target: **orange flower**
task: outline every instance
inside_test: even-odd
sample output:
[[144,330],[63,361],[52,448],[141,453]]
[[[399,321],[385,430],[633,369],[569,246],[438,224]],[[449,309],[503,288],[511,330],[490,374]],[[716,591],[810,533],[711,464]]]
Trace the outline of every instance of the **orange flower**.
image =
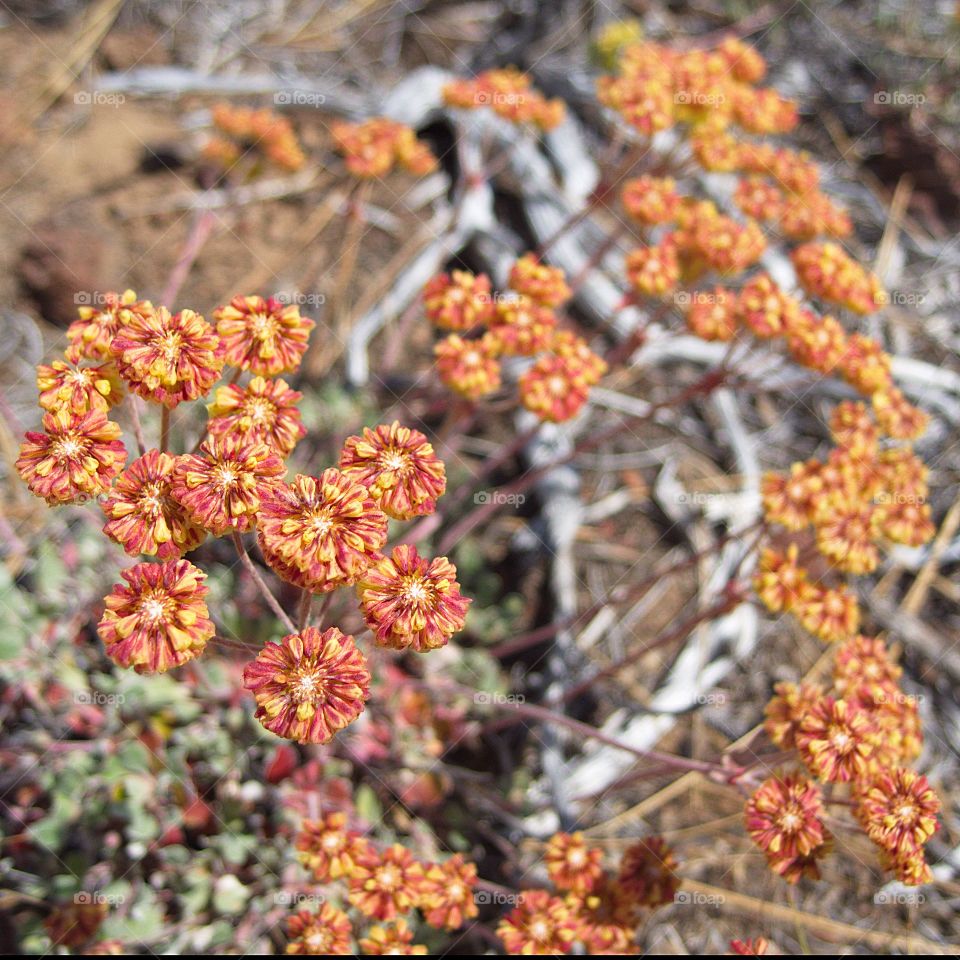
[[546,348],[554,332],[556,317],[551,309],[538,303],[525,295],[517,295],[497,301],[495,311],[490,321],[490,330],[487,336],[495,346],[497,353],[509,356],[530,356]]
[[184,507],[172,498],[170,490],[176,459],[153,448],[135,461],[120,475],[115,486],[101,504],[107,520],[103,532],[122,545],[128,554],[156,555],[162,560],[176,559],[200,545],[206,535],[203,528],[191,521]]
[[789,473],[765,473],[760,481],[765,516],[768,522],[777,523],[792,531],[801,531],[810,524],[817,500],[823,492],[822,464],[815,460],[799,462],[791,464]]
[[746,829],[752,840],[764,851],[772,868],[790,882],[796,882],[804,870],[815,869],[816,858],[825,851],[829,835],[822,821],[824,811],[819,789],[813,782],[799,776],[773,776],[764,781],[748,800],[745,812]]
[[672,850],[662,837],[652,836],[638,841],[630,846],[623,854],[616,883],[619,888],[633,903],[651,908],[672,902],[679,886],[679,879],[676,873],[678,864]]
[[78,311],[80,319],[73,322],[68,329],[67,336],[70,343],[66,353],[68,361],[76,364],[81,358],[98,359],[110,358],[110,346],[113,338],[130,313],[145,315],[153,312],[153,305],[148,301],[138,301],[133,290],[127,290],[120,294],[111,291],[104,295],[102,306],[79,306]]
[[840,369],[845,380],[856,389],[866,395],[871,395],[879,391],[887,391],[893,387],[890,373],[891,359],[876,340],[854,333],[847,340],[845,350],[840,362]]
[[142,562],[120,573],[127,585],[117,584],[104,600],[106,608],[97,631],[105,645],[107,655],[121,666],[134,668],[137,673],[161,673],[190,661],[200,655],[215,632],[204,598],[209,591],[203,583],[207,575],[188,561],[180,559],[158,564]]
[[44,432],[27,431],[16,462],[16,469],[31,491],[52,505],[74,502],[82,497],[92,497],[104,492],[123,467],[127,455],[118,424],[108,420],[101,410],[93,410],[82,415],[74,415],[64,408],[44,415],[42,422]]
[[552,130],[564,120],[565,106],[561,100],[548,100],[531,86],[529,77],[512,66],[485,71],[472,80],[456,80],[443,87],[443,98],[448,105],[466,109],[490,108],[501,117],[512,123],[532,123],[542,130]]
[[796,300],[783,292],[767,273],[762,273],[751,279],[741,290],[737,303],[737,315],[739,320],[757,336],[763,338],[771,338],[785,333],[799,310],[799,305]]
[[690,295],[689,304],[686,315],[687,327],[697,336],[708,341],[720,341],[724,342],[732,340],[736,332],[736,313],[737,297],[733,292],[717,285],[712,292],[698,291]]
[[586,402],[589,388],[580,365],[571,362],[560,356],[548,355],[541,358],[531,367],[522,374],[519,380],[520,399],[523,406],[535,413],[543,420],[553,422],[564,422],[577,414]]
[[677,251],[677,246],[672,237],[667,237],[659,244],[635,249],[628,254],[626,260],[626,270],[628,282],[637,294],[648,296],[662,296],[675,288],[680,278],[680,268]]
[[478,908],[475,902],[474,891],[477,880],[477,870],[475,864],[466,862],[460,854],[455,854],[443,863],[431,865],[427,870],[419,906],[427,923],[434,927],[452,930],[462,927],[466,920],[478,916]]
[[875,748],[876,728],[867,713],[856,708],[845,700],[826,696],[810,706],[796,731],[796,743],[804,762],[814,775],[828,782],[846,782],[862,778],[868,768],[868,762]]
[[907,768],[899,767],[891,771],[884,771],[869,784],[859,799],[858,814],[870,839],[897,857],[905,857],[918,852],[939,828],[937,817],[941,807],[940,801],[925,777]]
[[209,416],[208,433],[215,437],[233,436],[247,442],[267,444],[282,457],[288,456],[306,432],[296,405],[302,398],[302,394],[289,388],[284,379],[268,380],[256,375],[245,388],[234,384],[219,387],[215,393],[214,402],[208,405]]
[[750,84],[756,84],[764,78],[766,71],[766,63],[763,56],[753,47],[732,35],[727,35],[721,42],[716,49],[727,62],[730,72],[735,79]]
[[745,214],[757,220],[764,221],[774,219],[779,215],[783,205],[783,194],[776,185],[761,177],[752,175],[740,179],[734,195],[734,201],[739,209]]
[[129,311],[124,315],[124,321],[111,342],[110,350],[120,375],[138,395],[172,409],[181,402],[194,400],[206,394],[220,376],[224,361],[224,348],[219,338],[202,316],[191,310],[184,310],[172,316],[164,306],[145,313]]
[[598,383],[608,370],[607,362],[589,347],[586,341],[567,330],[556,330],[553,335],[549,344],[549,350],[566,361],[574,369],[585,385],[592,386]]
[[359,941],[360,952],[366,955],[424,955],[428,953],[426,945],[412,944],[413,932],[409,927],[406,920],[401,917],[392,924],[383,926],[377,925],[370,928],[366,937]]
[[745,940],[735,939],[730,941],[730,947],[734,954],[739,955],[751,955],[758,956],[767,954],[769,947],[769,943],[765,938],[759,937]]
[[791,542],[785,554],[770,548],[765,548],[762,552],[753,584],[759,598],[771,612],[792,611],[803,598],[807,596],[808,579],[806,570],[798,565],[798,546]]
[[384,117],[375,117],[359,123],[337,122],[331,129],[337,151],[344,156],[348,171],[358,177],[367,178],[384,177],[398,164],[416,175],[426,175],[438,167],[437,161],[425,143],[417,139],[415,132],[409,127]]
[[826,234],[840,238],[849,236],[852,231],[852,223],[845,211],[834,204],[825,196],[818,191],[786,198],[781,210],[779,220],[781,230],[786,236],[796,240],[809,241],[821,234]]
[[849,638],[857,633],[860,622],[860,613],[856,596],[843,588],[826,588],[818,584],[811,584],[809,588],[797,602],[793,612],[804,628],[826,642],[836,642]]
[[874,312],[886,297],[877,277],[866,271],[843,251],[840,246],[832,242],[822,243],[810,242],[795,248],[791,256],[800,283],[808,293],[823,300],[842,305],[855,312],[864,315]]
[[331,812],[317,821],[304,820],[296,841],[299,861],[311,872],[318,883],[325,883],[351,874],[359,857],[368,852],[369,842],[357,831],[346,829],[347,816],[340,812]]
[[288,918],[288,935],[290,939],[285,952],[291,955],[346,955],[352,953],[352,928],[347,914],[325,901],[316,913],[306,910],[299,911]]
[[557,890],[582,895],[591,891],[603,875],[602,859],[603,853],[602,849],[589,847],[584,840],[582,833],[567,834],[562,832],[553,835],[548,842],[544,855],[544,861],[550,878]]
[[171,496],[186,509],[192,521],[218,537],[231,529],[242,532],[251,528],[255,523],[261,508],[261,500],[281,482],[285,468],[278,454],[265,444],[249,442],[230,436],[209,438],[200,445],[201,455],[189,454],[177,458],[170,489]]
[[363,484],[387,515],[397,520],[406,520],[435,512],[437,500],[447,488],[444,465],[425,436],[418,431],[405,427],[395,421],[389,425],[379,425],[375,429],[365,428],[362,436],[351,436],[345,441],[339,464],[344,475]]
[[489,276],[483,274],[475,275],[461,270],[454,270],[449,274],[443,273],[435,276],[424,286],[423,295],[427,319],[434,325],[445,330],[465,332],[489,323],[493,315],[494,304]]
[[928,414],[909,403],[899,389],[891,386],[873,392],[871,400],[874,411],[880,426],[889,437],[901,440],[918,440],[926,431],[930,419]]
[[827,375],[832,375],[842,361],[847,351],[847,338],[844,329],[834,317],[828,315],[818,318],[809,310],[802,308],[788,330],[788,349],[796,362],[805,367]]
[[387,519],[365,486],[334,468],[327,468],[319,478],[297,475],[290,485],[284,484],[271,491],[264,501],[259,519],[259,540],[265,559],[282,577],[314,592],[327,592],[356,582],[375,558],[387,538]]
[[222,103],[213,106],[212,117],[214,125],[237,142],[232,142],[221,137],[212,138],[204,147],[203,154],[209,159],[222,161],[222,165],[229,167],[241,156],[241,147],[244,154],[251,150],[255,150],[277,165],[287,170],[294,171],[302,167],[306,160],[289,120],[269,110]]
[[394,844],[381,854],[371,847],[365,856],[359,859],[349,881],[349,898],[351,903],[366,916],[383,921],[388,921],[418,905],[424,886],[424,867],[415,861],[409,850],[399,844]]
[[39,392],[39,405],[48,412],[66,407],[74,415],[82,415],[92,410],[99,410],[105,413],[123,399],[122,388],[114,366],[106,364],[83,368],[56,359],[49,365],[38,365],[37,370],[37,385]]
[[273,298],[265,299],[260,296],[239,296],[213,312],[217,332],[224,343],[226,364],[263,376],[271,376],[297,370],[306,351],[310,333],[316,325],[312,319],[302,316],[296,304],[285,305]]
[[497,936],[502,940],[507,953],[513,955],[533,955],[568,954],[575,939],[577,925],[568,905],[561,899],[550,894],[545,890],[534,889],[521,891],[518,904],[500,923],[497,929]]
[[621,195],[623,205],[629,215],[643,224],[652,225],[669,222],[674,218],[681,199],[676,192],[676,182],[671,178],[661,178],[649,176],[642,176],[625,182]]
[[817,685],[780,682],[774,686],[775,694],[768,703],[765,709],[765,728],[772,742],[783,750],[796,748],[796,734],[802,720],[810,708],[823,697],[823,689]]
[[471,400],[477,400],[497,390],[501,384],[500,366],[496,359],[498,351],[496,343],[487,335],[477,340],[465,340],[456,334],[452,334],[436,344],[434,348],[438,373],[442,382],[457,393]]
[[244,668],[244,686],[253,693],[257,704],[255,716],[264,727],[278,736],[301,743],[324,744],[360,715],[369,696],[370,675],[364,655],[356,648],[353,636],[343,634],[334,626],[321,633],[317,628],[307,627],[298,634],[287,635],[278,643],[267,643],[255,660]]
[[508,286],[514,291],[544,307],[553,308],[560,306],[571,297],[572,293],[566,282],[564,272],[561,268],[551,267],[542,263],[536,254],[528,253],[516,260],[509,273]]
[[444,556],[429,561],[419,556],[413,545],[398,545],[390,557],[384,556],[366,571],[358,583],[357,589],[366,621],[375,635],[378,644],[395,649],[411,648],[419,653],[445,645],[452,634],[462,629],[470,600],[461,596],[455,568]]

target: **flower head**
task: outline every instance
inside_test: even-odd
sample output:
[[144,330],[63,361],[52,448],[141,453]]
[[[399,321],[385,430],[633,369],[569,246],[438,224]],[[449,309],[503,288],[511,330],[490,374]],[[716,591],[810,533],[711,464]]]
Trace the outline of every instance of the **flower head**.
[[732,340],[736,332],[736,295],[730,290],[717,286],[712,292],[702,291],[696,292],[691,295],[686,315],[686,323],[691,332],[702,339],[709,341],[720,341],[724,342]]
[[804,762],[814,775],[828,782],[845,782],[861,779],[869,768],[869,760],[875,748],[876,727],[868,714],[844,700],[827,696],[810,705],[795,734],[796,743]]
[[544,861],[550,878],[557,890],[582,895],[592,890],[603,875],[602,859],[603,853],[602,849],[589,847],[580,832],[569,834],[561,832],[553,835],[548,842],[544,854]]
[[366,487],[352,477],[329,467],[318,479],[298,474],[290,485],[284,484],[271,491],[264,501],[259,518],[259,541],[266,560],[281,576],[315,592],[327,592],[356,582],[375,558],[387,537],[387,519]]
[[315,913],[308,910],[301,910],[291,915],[287,920],[289,941],[285,952],[290,955],[344,955],[352,953],[352,928],[348,915],[325,901]]
[[487,335],[479,339],[465,340],[455,333],[436,343],[434,349],[438,374],[442,382],[452,390],[470,400],[477,400],[497,390],[501,382],[500,366],[496,358],[499,351],[498,345]]
[[349,881],[349,898],[351,903],[366,916],[383,921],[393,920],[398,914],[405,913],[419,903],[424,885],[424,870],[422,865],[415,860],[409,850],[399,844],[394,844],[382,853],[372,847],[358,861]]
[[176,559],[200,545],[206,535],[203,528],[191,520],[185,508],[172,498],[170,491],[176,458],[153,448],[135,461],[121,474],[113,488],[100,505],[107,519],[104,530],[107,535],[122,545],[127,553],[154,555],[163,560]]
[[564,120],[565,110],[563,102],[555,99],[548,100],[538,91],[533,88],[527,75],[513,67],[490,69],[471,80],[456,80],[446,85],[443,90],[444,101],[451,106],[467,109],[490,108],[503,119],[513,123],[531,123],[543,130],[551,130]]
[[365,428],[362,436],[351,436],[345,441],[339,464],[344,475],[363,484],[388,516],[403,520],[432,513],[436,508],[436,501],[447,489],[444,465],[425,436],[418,431],[401,425],[395,420],[391,425],[379,425],[375,429]]
[[264,727],[278,736],[301,743],[324,744],[360,715],[369,696],[370,675],[364,655],[357,649],[353,638],[332,627],[321,633],[317,628],[307,627],[298,634],[287,635],[278,643],[268,643],[244,670],[244,686],[253,693],[257,704],[256,717]]
[[119,426],[108,419],[102,410],[93,410],[81,415],[74,414],[64,407],[44,415],[42,422],[44,432],[27,431],[16,462],[17,471],[33,493],[52,505],[72,502],[84,496],[95,496],[103,492],[122,469],[127,456]]
[[897,857],[908,856],[920,850],[939,828],[937,817],[941,807],[940,801],[925,777],[908,768],[898,767],[892,770],[883,771],[868,785],[859,798],[858,814],[869,837],[876,843]]
[[541,262],[535,254],[528,253],[518,259],[511,268],[507,285],[514,291],[547,308],[555,308],[566,302],[571,297],[571,291],[566,282],[564,272],[561,268],[550,266]]
[[860,611],[856,596],[844,587],[826,587],[820,584],[811,583],[794,605],[793,612],[803,627],[826,642],[837,642],[855,635],[859,629],[860,619]]
[[662,296],[674,289],[680,278],[680,266],[675,238],[671,236],[666,238],[658,244],[637,248],[628,254],[626,260],[626,270],[628,282],[637,294],[648,296]]
[[232,299],[229,304],[219,307],[213,314],[217,331],[225,347],[225,363],[262,376],[272,376],[297,370],[306,351],[310,333],[315,326],[315,321],[300,314],[297,304],[286,305],[273,298],[265,299],[260,296],[239,296]]
[[544,890],[522,890],[518,904],[500,923],[497,929],[497,936],[501,939],[508,954],[543,955],[569,953],[577,932],[577,925],[568,903]]
[[280,483],[286,468],[277,453],[265,444],[251,442],[232,436],[209,438],[200,445],[201,455],[189,454],[177,458],[170,490],[172,497],[185,508],[193,521],[215,535],[221,535],[231,529],[242,532],[251,528],[257,520],[263,498]]
[[774,686],[775,694],[768,703],[765,709],[765,728],[772,742],[783,750],[796,748],[796,734],[802,721],[809,709],[823,697],[823,691],[818,685],[781,682]]
[[140,563],[120,573],[127,585],[117,583],[105,599],[105,612],[97,628],[109,657],[122,667],[132,667],[139,673],[161,673],[185,663],[199,656],[215,632],[204,598],[209,591],[203,582],[207,575],[188,561],[182,559],[159,563]]
[[551,308],[543,305],[524,294],[520,294],[498,301],[495,306],[495,311],[490,323],[489,339],[496,344],[497,352],[509,356],[530,356],[548,347],[556,325],[556,317]]
[[562,358],[572,367],[587,386],[592,386],[598,383],[607,372],[608,366],[605,360],[591,349],[585,340],[566,330],[558,330],[553,333],[549,346],[550,352]]
[[302,398],[302,394],[291,389],[283,379],[269,380],[255,375],[246,387],[233,384],[220,387],[215,392],[214,402],[208,405],[209,416],[208,433],[215,437],[231,436],[250,442],[267,444],[282,457],[288,456],[306,432],[296,405]]
[[466,921],[478,916],[478,908],[475,901],[474,890],[477,880],[477,868],[473,863],[465,862],[461,854],[455,854],[443,863],[431,865],[426,871],[422,894],[419,905],[427,923],[437,928],[452,930],[460,928]]
[[220,376],[224,361],[224,347],[217,335],[201,315],[187,309],[173,315],[164,306],[148,312],[127,311],[124,321],[112,339],[110,350],[120,375],[139,396],[172,408],[184,401],[192,401],[206,394]]
[[331,129],[336,148],[344,157],[348,171],[358,177],[365,178],[383,177],[398,165],[417,175],[425,175],[434,171],[439,164],[427,145],[418,139],[414,130],[409,127],[385,117],[374,117],[359,123],[339,122],[334,124]]
[[670,222],[674,218],[680,201],[673,178],[661,178],[649,176],[643,176],[625,182],[621,195],[623,205],[629,215],[643,224],[652,225]]
[[553,422],[563,422],[575,416],[587,401],[589,386],[583,366],[575,361],[571,362],[563,356],[547,355],[542,357],[531,367],[522,374],[519,381],[520,400],[523,406],[535,413],[543,420]]
[[400,545],[369,568],[359,581],[357,589],[364,615],[379,644],[396,649],[411,648],[420,653],[444,645],[452,634],[462,629],[470,600],[461,596],[455,568],[444,556],[429,561],[420,557],[413,545]]
[[366,955],[424,955],[428,953],[426,945],[413,944],[413,931],[409,926],[405,918],[399,917],[394,923],[385,925],[376,925],[370,928],[366,937],[359,941],[360,951]]
[[83,358],[104,360],[110,357],[110,345],[114,336],[131,313],[145,315],[153,312],[153,305],[148,301],[138,301],[135,292],[128,289],[121,294],[113,292],[105,293],[101,306],[80,306],[78,310],[79,318],[70,325],[66,335],[70,343],[67,352],[67,359],[74,364]]
[[369,842],[357,831],[347,829],[347,816],[341,812],[331,812],[317,821],[305,820],[296,839],[299,860],[311,872],[318,883],[325,883],[351,874],[359,857],[368,852]]
[[824,813],[820,791],[813,782],[802,777],[789,775],[784,777],[774,776],[764,781],[748,800],[745,813],[746,829],[751,838],[765,853],[772,868],[793,883],[801,875],[793,868],[807,865],[824,851],[829,835],[822,821]]
[[56,906],[44,920],[44,927],[53,944],[59,946],[76,948],[81,946],[93,937],[109,914],[109,905],[105,900],[90,898],[90,902],[74,902]]
[[619,888],[633,904],[654,907],[673,902],[680,881],[676,873],[678,864],[672,850],[662,837],[652,836],[640,840],[628,847],[622,857],[616,883]]
[[42,364],[37,367],[37,385],[39,393],[39,403],[42,408],[49,411],[65,408],[75,415],[82,415],[94,409],[106,412],[123,398],[122,387],[115,369],[111,364],[83,367],[55,359],[50,365]]
[[460,270],[453,270],[450,274],[442,273],[431,278],[424,288],[423,295],[427,318],[431,323],[444,330],[465,332],[488,324],[493,316],[494,304],[489,277],[483,273],[476,275]]

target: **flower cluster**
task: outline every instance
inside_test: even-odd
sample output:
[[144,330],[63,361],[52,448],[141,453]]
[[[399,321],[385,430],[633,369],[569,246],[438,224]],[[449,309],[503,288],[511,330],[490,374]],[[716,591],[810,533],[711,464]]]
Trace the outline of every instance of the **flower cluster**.
[[212,111],[212,121],[217,134],[209,139],[203,149],[204,156],[227,171],[249,155],[260,156],[284,170],[293,171],[299,170],[305,164],[305,157],[289,120],[267,109],[258,109],[222,103],[215,106]]
[[459,79],[447,84],[443,91],[444,100],[449,106],[466,109],[490,108],[499,116],[512,123],[529,123],[546,132],[559,125],[565,119],[565,106],[561,100],[545,98],[542,94],[533,88],[529,77],[513,67],[487,70],[471,80]]
[[[131,565],[107,597],[97,633],[115,664],[144,673],[162,673],[199,657],[217,632],[206,603],[206,574],[185,557],[208,537],[232,536],[242,559],[255,570],[240,535],[256,530],[264,561],[280,578],[303,589],[301,623],[278,642],[267,644],[244,670],[243,681],[256,703],[256,719],[275,735],[303,743],[324,743],[359,716],[370,693],[371,677],[363,651],[336,627],[309,626],[309,600],[342,587],[356,587],[359,608],[380,647],[424,652],[442,646],[463,626],[470,600],[461,595],[455,567],[444,557],[424,559],[409,545],[385,554],[389,517],[403,521],[433,513],[446,487],[445,467],[424,434],[395,422],[346,438],[337,466],[287,481],[286,459],[306,432],[297,407],[301,395],[275,374],[297,372],[314,322],[291,306],[257,296],[237,297],[214,312],[215,328],[191,309],[174,313],[138,300],[129,292],[106,297],[103,311],[84,309],[70,333],[72,358],[43,365],[38,372],[43,431],[27,433],[16,467],[29,488],[52,505],[98,499],[105,518],[104,533],[131,555],[157,559]],[[170,409],[205,396],[231,366],[233,376],[215,390],[205,432],[190,453],[168,453]],[[141,453],[129,466],[120,427],[106,415],[143,399],[161,409],[160,446],[145,450],[136,406],[131,412]],[[286,616],[258,573],[258,582],[275,610]]]
[[[316,820],[305,820],[296,841],[298,857],[316,884],[342,884],[345,907],[339,910],[326,901],[317,913],[301,910],[289,917],[287,954],[351,953],[354,924],[374,923],[359,940],[359,950],[367,955],[424,954],[427,947],[414,944],[413,918],[416,910],[428,926],[441,930],[454,931],[479,914],[476,902],[477,870],[458,853],[441,862],[418,862],[407,848],[397,843],[382,849],[349,823],[345,813],[332,812]],[[347,910],[352,910],[357,918],[352,922]]]
[[509,954],[570,954],[580,947],[592,954],[620,954],[633,952],[636,929],[645,911],[673,902],[678,889],[677,860],[661,837],[648,837],[625,848],[616,872],[604,868],[602,850],[589,846],[581,833],[558,833],[548,841],[543,857],[555,892],[544,889],[522,890],[518,896],[517,906],[501,920],[497,933]]
[[338,122],[332,126],[331,131],[337,151],[344,156],[347,169],[352,174],[361,178],[382,178],[397,166],[417,176],[423,176],[432,172],[437,168],[437,160],[427,145],[418,139],[414,130],[407,126],[384,117],[377,117],[358,123]]
[[[907,767],[919,756],[922,744],[917,699],[902,692],[899,683],[901,672],[881,639],[857,634],[836,648],[831,690],[812,684],[779,683],[766,709],[766,729],[772,741],[783,750],[795,750],[808,775],[826,785],[849,785],[858,822],[880,849],[884,863],[892,868],[903,883],[914,884],[929,882],[929,869],[924,861],[923,847],[938,827],[936,816],[941,804],[924,777]],[[766,834],[752,830],[748,806],[748,827],[754,840],[771,856]],[[782,870],[771,860],[775,870],[793,881],[802,874],[788,865]],[[808,780],[807,796],[820,798],[819,788]]]
[[424,290],[427,318],[439,328],[456,331],[435,344],[437,371],[443,384],[473,402],[498,390],[502,381],[501,357],[533,358],[519,377],[520,402],[543,420],[558,422],[574,417],[587,401],[590,387],[596,384],[606,371],[606,362],[588,347],[587,343],[568,330],[558,329],[557,309],[573,295],[561,270],[545,264],[531,253],[516,260],[509,274],[509,290],[493,295],[489,277],[458,271],[433,277]]

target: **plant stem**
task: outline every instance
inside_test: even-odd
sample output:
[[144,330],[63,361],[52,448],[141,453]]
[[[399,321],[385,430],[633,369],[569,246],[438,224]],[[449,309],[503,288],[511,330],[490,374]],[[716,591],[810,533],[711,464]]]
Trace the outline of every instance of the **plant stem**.
[[301,633],[307,625],[309,621],[311,614],[313,599],[313,593],[309,590],[305,588],[302,592],[298,612],[298,629]]
[[134,433],[140,456],[143,456],[146,451],[145,439],[142,425],[139,414],[139,398],[131,392],[128,396],[129,409]]
[[233,534],[233,541],[239,557],[254,580],[271,609],[291,633],[297,633],[295,625],[283,609],[269,588],[258,569],[244,547],[240,533],[234,529]]
[[161,416],[160,447],[159,448],[161,453],[166,452],[169,445],[170,417],[170,409],[163,405]]

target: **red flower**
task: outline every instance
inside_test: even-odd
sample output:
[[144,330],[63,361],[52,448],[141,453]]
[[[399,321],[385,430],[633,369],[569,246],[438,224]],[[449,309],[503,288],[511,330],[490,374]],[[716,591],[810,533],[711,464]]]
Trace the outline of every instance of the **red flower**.
[[829,782],[846,782],[862,778],[869,768],[869,760],[875,749],[876,729],[868,714],[844,700],[827,696],[810,706],[796,733],[796,743],[805,764],[818,777]]
[[356,647],[353,637],[344,635],[334,626],[323,632],[309,626],[298,634],[290,634],[277,643],[268,643],[244,672],[244,686],[253,693],[257,703],[256,717],[264,727],[279,736],[302,743],[325,743],[360,715],[369,696],[370,675],[364,656]]
[[218,333],[224,343],[226,364],[264,376],[274,376],[283,372],[294,372],[299,368],[315,323],[312,319],[301,316],[298,305],[285,305],[272,298],[268,299],[258,296],[237,296],[230,303],[215,310],[213,315]]
[[191,310],[184,310],[172,316],[164,306],[150,312],[126,312],[123,323],[111,342],[110,351],[116,361],[119,374],[138,395],[172,408],[184,401],[194,400],[206,394],[220,376],[224,361],[224,350],[219,338],[202,316]]
[[246,388],[233,384],[216,389],[214,402],[208,405],[209,414],[208,433],[215,437],[232,436],[247,442],[264,443],[271,447],[282,457],[288,456],[306,432],[296,405],[302,398],[302,394],[289,388],[284,379],[268,380],[258,376],[252,378]]
[[122,667],[132,667],[139,673],[161,673],[185,663],[199,656],[215,632],[204,598],[209,590],[203,583],[207,575],[188,561],[180,559],[158,564],[142,562],[120,573],[128,584],[116,584],[105,600],[106,609],[97,631],[105,645],[107,655]]
[[873,780],[860,797],[858,811],[867,833],[873,841],[900,859],[918,852],[938,829],[937,815],[941,807],[940,801],[925,777],[907,768],[900,767],[890,771],[884,771]]
[[616,883],[621,892],[635,904],[654,907],[672,902],[679,886],[679,879],[676,873],[678,864],[672,850],[662,837],[653,836],[645,838],[631,845],[623,854]]
[[582,895],[592,891],[603,875],[602,865],[603,853],[602,849],[589,847],[584,840],[582,833],[578,832],[573,834],[557,833],[548,841],[544,855],[544,861],[550,878],[557,890]]
[[394,844],[381,854],[372,847],[358,861],[349,881],[349,898],[351,903],[366,916],[383,921],[392,920],[399,914],[407,912],[419,903],[424,884],[424,871],[422,865],[415,861],[409,850],[399,844]]
[[543,955],[569,953],[576,936],[578,924],[568,905],[561,899],[544,890],[533,889],[521,892],[518,904],[499,924],[497,932],[508,954]]
[[477,870],[475,864],[466,862],[460,854],[455,854],[443,863],[431,865],[426,872],[422,895],[419,906],[427,923],[434,927],[452,930],[461,927],[466,921],[478,915],[478,908],[475,902],[474,890],[477,880]]
[[215,535],[221,535],[231,529],[242,532],[253,526],[261,509],[261,502],[281,481],[285,468],[278,455],[267,444],[249,442],[230,436],[220,438],[209,438],[200,447],[202,455],[189,454],[177,458],[170,489],[172,497],[186,509],[193,521]]
[[355,583],[375,558],[387,537],[387,519],[365,486],[333,468],[329,468],[318,478],[297,475],[291,485],[284,484],[271,492],[265,499],[259,519],[259,540],[265,559],[280,576],[314,592],[328,592],[342,586]]
[[154,449],[148,451],[130,465],[118,479],[116,485],[101,505],[107,521],[103,529],[107,535],[122,545],[127,553],[155,555],[164,560],[177,558],[197,547],[205,537],[204,529],[191,521],[185,508],[171,497],[170,489],[176,458]]
[[108,420],[102,410],[94,410],[82,415],[71,414],[66,408],[45,414],[42,421],[44,432],[27,431],[15,468],[31,491],[52,505],[72,502],[84,496],[90,497],[104,492],[122,468],[127,455],[118,425]]
[[444,465],[425,436],[394,421],[391,425],[379,425],[374,429],[364,428],[363,436],[351,436],[345,441],[339,464],[344,475],[363,484],[388,516],[402,520],[432,513],[436,508],[436,501],[447,489]]
[[455,568],[446,558],[436,558],[430,561],[420,557],[412,545],[402,545],[395,547],[390,557],[383,557],[362,576],[357,588],[365,618],[380,645],[398,649],[412,648],[418,652],[423,652],[445,645],[450,636],[462,628],[470,600],[461,596]]
[[81,415],[95,409],[106,412],[123,399],[123,391],[115,368],[111,363],[88,367],[79,367],[56,359],[49,365],[38,365],[37,370],[37,385],[39,392],[39,405],[48,412],[66,407],[72,414]]
[[347,829],[347,816],[340,812],[332,812],[317,821],[305,820],[296,841],[299,861],[312,872],[316,882],[323,883],[351,875],[359,858],[368,852],[369,842],[357,831]]
[[286,953],[292,955],[346,955],[352,953],[352,927],[346,914],[325,901],[316,914],[304,909],[288,917],[288,933],[290,940],[286,948]]

